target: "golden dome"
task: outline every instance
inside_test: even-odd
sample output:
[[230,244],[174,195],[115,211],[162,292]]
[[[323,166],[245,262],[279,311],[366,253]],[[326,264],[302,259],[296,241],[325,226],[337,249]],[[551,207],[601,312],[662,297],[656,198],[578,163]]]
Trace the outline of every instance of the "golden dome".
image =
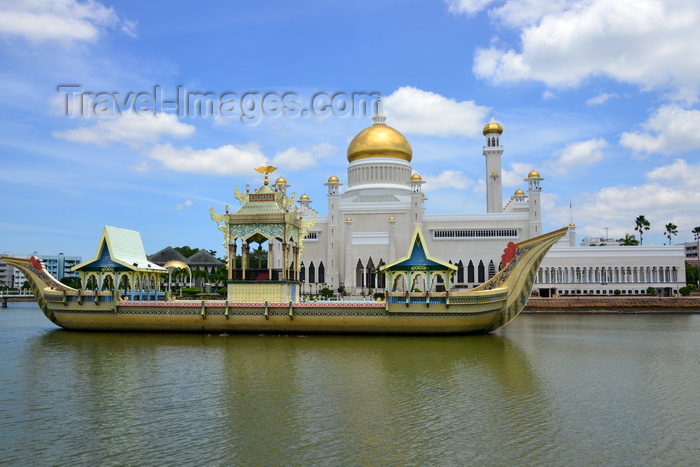
[[347,158],[350,163],[359,159],[379,157],[385,157],[401,159],[410,162],[412,158],[412,148],[404,136],[397,130],[382,123],[376,123],[357,134],[351,142],[347,151]]
[[304,194],[302,196],[301,194],[300,200],[308,200],[310,199],[308,195]]
[[418,181],[422,180],[422,177],[417,173],[413,175],[412,175],[410,179],[410,180],[414,181]]
[[328,179],[328,183],[335,183],[339,182],[339,180],[336,176],[332,176]]
[[351,217],[347,217],[346,220],[346,222],[351,222],[352,220],[352,218]]
[[168,262],[163,266],[163,267],[171,271],[175,269],[187,269],[188,265],[185,263],[181,261],[176,260],[172,260]]
[[514,196],[521,196],[525,195],[524,191],[521,189],[519,189],[515,191]]
[[485,135],[495,133],[502,134],[503,132],[503,128],[500,124],[496,122],[494,116],[492,116],[491,120],[484,126],[483,131],[483,135]]
[[571,227],[575,227],[575,225],[572,221],[569,225]]
[[395,221],[395,219],[393,216],[389,218],[389,221]]
[[287,184],[287,180],[282,177],[280,177],[276,180],[275,184]]
[[534,170],[528,174],[528,178],[540,178],[540,173]]

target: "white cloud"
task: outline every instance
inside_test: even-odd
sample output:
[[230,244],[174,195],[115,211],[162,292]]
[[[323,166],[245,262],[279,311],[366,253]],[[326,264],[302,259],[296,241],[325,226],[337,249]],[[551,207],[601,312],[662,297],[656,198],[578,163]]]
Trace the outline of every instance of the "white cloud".
[[563,149],[556,152],[558,158],[551,162],[552,170],[559,173],[566,173],[575,168],[587,167],[603,159],[604,155],[603,150],[609,145],[602,137],[585,141],[572,143],[568,145]]
[[230,145],[225,145],[218,148],[211,148],[198,150],[187,147],[179,149],[174,147],[170,144],[157,145],[148,153],[149,157],[161,162],[166,169],[182,172],[218,175],[250,175],[251,168],[266,165],[266,158],[260,149],[260,145],[256,143],[250,143],[238,146]]
[[463,101],[459,102],[429,91],[425,91],[412,87],[405,86],[398,89],[384,99],[388,125],[401,129],[401,133],[443,136],[460,136],[477,137],[488,116],[488,108],[476,105],[473,101]]
[[695,0],[592,0],[585,2],[571,0],[552,2],[530,0],[525,2],[508,1],[501,7],[490,12],[494,20],[508,18],[508,22],[498,21],[520,30],[519,50],[494,47],[477,49],[473,70],[478,77],[498,83],[534,80],[556,87],[578,86],[586,79],[597,76],[606,76],[622,82],[634,84],[646,89],[673,89],[678,98],[695,100],[700,89],[700,61],[689,59],[700,54],[700,3]]
[[642,126],[647,132],[625,132],[621,134],[620,144],[631,149],[637,153],[659,153],[668,155],[675,154],[700,148],[700,110],[687,110],[675,104],[660,107]]
[[612,93],[600,93],[600,94],[587,100],[586,104],[590,106],[601,105],[608,101],[610,99],[620,97],[616,94]]
[[472,15],[478,13],[486,8],[496,0],[445,0],[448,6],[449,11],[453,13],[457,14],[464,13],[462,14]]
[[[259,143],[252,142],[245,144],[233,145],[229,144],[217,148],[195,149],[190,147],[176,148],[169,144],[162,144],[154,147],[146,154],[151,158],[160,162],[168,169],[181,172],[221,175],[250,175],[251,169],[264,165],[272,165],[283,170],[305,170],[317,165],[319,160],[337,153],[337,148],[329,143],[322,143],[314,146],[307,152],[294,147],[279,152],[272,158],[264,154]],[[150,167],[146,161],[130,168],[137,171],[149,171]]]
[[508,0],[501,6],[490,11],[490,16],[497,22],[512,27],[523,27],[535,23],[543,17],[547,15],[558,14],[577,3],[571,0]]
[[180,210],[186,207],[192,206],[194,204],[193,201],[188,199],[189,200],[186,200],[182,203],[177,204],[175,207],[176,210]]
[[681,187],[689,192],[700,192],[700,165],[693,166],[682,159],[677,159],[670,166],[660,167],[646,174],[647,179],[656,182],[665,182],[672,185]]
[[127,169],[137,172],[142,173],[146,173],[150,171],[150,164],[146,161],[141,161],[140,163],[130,166],[127,167]]
[[0,34],[17,37],[22,37],[33,42],[52,41],[56,40],[69,42],[74,41],[95,41],[103,29],[120,27],[122,31],[133,37],[135,36],[136,22],[120,19],[112,9],[92,0],[88,0],[82,3],[74,0],[25,0],[20,2],[4,1],[0,2]]
[[136,28],[138,25],[138,21],[123,20],[122,24],[121,31],[134,38],[138,37],[137,36],[136,32]]
[[302,169],[311,167],[316,165],[317,163],[313,155],[309,152],[302,151],[296,148],[290,148],[280,152],[278,152],[272,160],[272,165],[284,168],[295,169]]
[[132,113],[119,117],[101,118],[92,126],[53,132],[53,136],[72,141],[102,145],[109,142],[118,142],[133,146],[146,142],[155,143],[163,137],[185,138],[191,136],[195,130],[195,126],[180,122],[175,115],[170,114],[148,115],[138,115]]
[[502,185],[505,187],[521,187],[525,184],[524,180],[532,170],[538,170],[530,164],[514,162],[510,164],[512,170],[502,168]]
[[272,165],[291,170],[303,170],[318,165],[318,159],[337,154],[337,148],[329,143],[322,143],[312,147],[310,151],[303,151],[296,148],[291,148],[277,153],[272,160]]
[[446,170],[435,176],[427,175],[422,178],[426,182],[423,186],[423,191],[428,192],[445,189],[454,190],[463,190],[468,189],[474,186],[476,182],[461,172],[454,170]]

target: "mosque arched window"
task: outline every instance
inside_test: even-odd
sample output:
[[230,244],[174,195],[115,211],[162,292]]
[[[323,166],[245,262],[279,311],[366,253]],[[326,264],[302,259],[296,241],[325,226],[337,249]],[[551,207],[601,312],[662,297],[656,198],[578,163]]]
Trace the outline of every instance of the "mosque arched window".
[[359,258],[355,269],[355,285],[358,287],[364,287],[364,268],[361,260]]
[[[384,273],[380,273],[376,275],[377,279],[377,288],[386,288],[386,277]],[[381,258],[377,269],[380,270],[381,268],[385,263]]]
[[365,282],[367,285],[367,287],[374,288],[376,287],[376,282],[375,267],[372,258],[370,257],[367,264],[366,273],[366,278]]

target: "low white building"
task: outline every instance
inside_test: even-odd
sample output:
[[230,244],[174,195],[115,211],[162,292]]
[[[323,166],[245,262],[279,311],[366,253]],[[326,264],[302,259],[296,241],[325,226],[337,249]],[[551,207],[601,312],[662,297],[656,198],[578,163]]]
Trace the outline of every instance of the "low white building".
[[621,295],[638,294],[646,294],[649,288],[653,288],[658,296],[674,296],[686,283],[684,245],[660,246],[616,246],[610,245],[588,246],[575,246],[575,226],[570,225],[568,236],[564,238],[549,251],[539,268],[534,289],[542,296],[546,297],[556,295],[613,295],[617,289]]

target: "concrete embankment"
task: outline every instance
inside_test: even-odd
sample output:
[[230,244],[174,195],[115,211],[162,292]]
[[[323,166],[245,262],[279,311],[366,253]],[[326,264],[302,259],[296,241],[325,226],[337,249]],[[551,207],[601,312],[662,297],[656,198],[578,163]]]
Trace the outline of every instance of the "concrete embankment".
[[564,312],[577,313],[700,313],[700,296],[690,296],[688,297],[670,297],[666,298],[656,297],[578,297],[530,298],[522,313],[560,313]]

